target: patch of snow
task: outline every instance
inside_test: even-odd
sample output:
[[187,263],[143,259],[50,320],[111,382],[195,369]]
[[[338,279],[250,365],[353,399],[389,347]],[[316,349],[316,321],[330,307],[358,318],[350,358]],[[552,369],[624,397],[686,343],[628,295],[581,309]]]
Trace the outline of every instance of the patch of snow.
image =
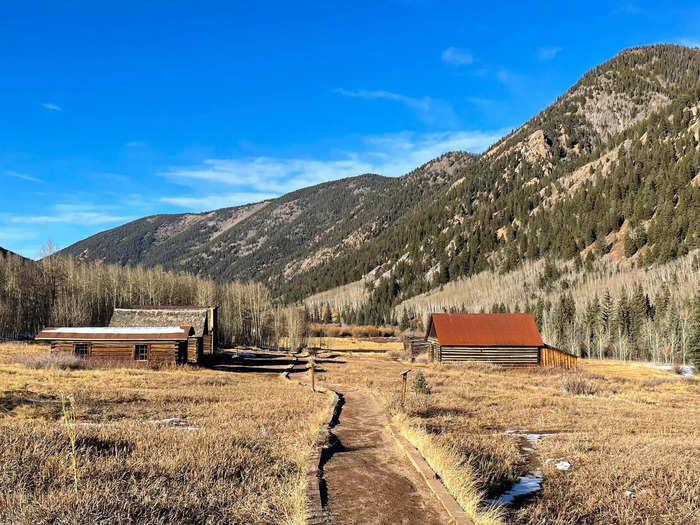
[[486,502],[498,505],[510,505],[516,498],[528,495],[541,490],[541,488],[543,477],[542,470],[538,468],[527,475],[520,477],[518,481],[508,490],[495,499],[487,499]]
[[636,497],[635,493],[629,490],[625,490],[625,496],[632,499]]
[[528,441],[533,444],[535,444],[542,440],[545,437],[553,435],[552,433],[530,433],[524,430],[512,429],[505,430],[505,434],[523,437]]
[[571,467],[572,466],[570,462],[563,460],[556,463],[556,468],[561,471],[568,471]]
[[[678,371],[679,375],[686,377],[693,376],[695,374],[694,367],[690,365],[684,365],[679,367],[678,366]],[[671,371],[675,370],[675,365],[650,365],[655,369],[663,370],[667,371]]]
[[188,422],[185,418],[179,417],[173,417],[157,420],[153,420],[149,421],[153,424],[160,425],[178,426],[181,427],[188,426]]

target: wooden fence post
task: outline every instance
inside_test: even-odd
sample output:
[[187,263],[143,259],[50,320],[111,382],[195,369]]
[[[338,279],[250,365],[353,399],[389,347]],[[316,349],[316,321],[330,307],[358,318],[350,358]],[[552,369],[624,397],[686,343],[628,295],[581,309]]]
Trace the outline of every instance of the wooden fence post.
[[404,406],[405,402],[405,397],[407,381],[407,377],[408,373],[412,370],[408,369],[402,372],[401,373],[402,379],[401,400],[402,407]]

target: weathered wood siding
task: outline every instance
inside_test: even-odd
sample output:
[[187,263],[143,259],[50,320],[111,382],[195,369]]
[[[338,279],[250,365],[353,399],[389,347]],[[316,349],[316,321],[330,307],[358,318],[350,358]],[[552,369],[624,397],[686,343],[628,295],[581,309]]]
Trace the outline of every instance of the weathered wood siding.
[[429,350],[429,354],[431,361],[436,362],[440,362],[440,345],[435,337],[429,337],[427,340]]
[[214,351],[214,337],[212,333],[204,335],[202,339],[202,355],[212,355]]
[[543,366],[548,366],[572,369],[576,367],[577,361],[577,357],[573,355],[558,349],[549,347],[544,347],[540,349],[540,364]]
[[202,337],[188,337],[187,346],[187,362],[194,364],[199,363],[202,352]]
[[537,365],[539,361],[539,352],[537,347],[453,347],[436,345],[438,346],[436,359],[442,362],[477,361],[488,362],[505,366],[528,366]]
[[[179,362],[179,358],[183,352],[180,344],[176,342],[165,342],[144,343],[118,342],[99,342],[87,343],[89,347],[88,359],[105,361],[129,362],[139,365],[147,366],[149,364],[174,364]],[[75,342],[53,341],[51,344],[51,351],[73,353]],[[148,344],[148,360],[136,360],[134,354],[136,344]]]

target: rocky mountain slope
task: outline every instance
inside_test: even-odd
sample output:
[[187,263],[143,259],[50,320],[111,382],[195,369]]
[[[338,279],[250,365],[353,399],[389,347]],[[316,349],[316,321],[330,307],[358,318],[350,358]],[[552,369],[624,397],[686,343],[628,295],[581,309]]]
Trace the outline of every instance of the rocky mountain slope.
[[472,275],[487,268],[506,272],[531,259],[597,256],[622,258],[647,263],[675,258],[698,244],[700,199],[698,195],[700,104],[700,50],[668,45],[628,49],[588,73],[549,107],[479,156],[456,152],[445,155],[396,180],[370,174],[307,188],[271,201],[207,213],[149,217],[97,235],[69,247],[63,252],[91,259],[164,266],[222,278],[253,278],[265,280],[286,300],[298,300],[311,294],[363,279],[371,285],[365,320],[385,321],[393,305],[458,277]]
[[474,155],[455,151],[435,159],[400,178],[392,178],[368,174],[308,187],[269,201],[197,214],[159,215],[143,218],[93,236],[64,249],[61,253],[87,260],[99,260],[127,265],[162,266],[167,269],[188,271],[222,279],[250,279],[265,280],[275,286],[291,276],[303,273],[358,247],[390,226],[402,215],[451,180],[456,169],[473,160]]
[[590,72],[546,110],[456,172],[454,181],[435,194],[433,199],[402,217],[393,227],[367,243],[350,257],[316,269],[313,276],[297,276],[283,289],[289,299],[299,299],[370,275],[374,277],[363,319],[380,322],[387,320],[392,307],[404,300],[458,278],[488,269],[506,272],[537,258],[605,257],[625,260],[629,264],[651,264],[681,256],[700,244],[699,144],[700,109],[700,50],[674,46],[654,46],[628,50]]

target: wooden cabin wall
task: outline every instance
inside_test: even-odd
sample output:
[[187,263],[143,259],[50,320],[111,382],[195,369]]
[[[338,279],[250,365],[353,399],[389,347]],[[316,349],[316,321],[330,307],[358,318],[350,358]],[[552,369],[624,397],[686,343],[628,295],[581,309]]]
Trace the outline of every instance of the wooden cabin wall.
[[187,345],[187,362],[192,363],[199,363],[202,352],[202,338],[193,336],[188,338]]
[[[172,341],[163,341],[165,342],[150,343],[149,359],[146,361],[136,361],[134,358],[135,345],[144,343],[106,342],[98,342],[90,343],[90,352],[88,358],[94,360],[107,361],[128,362],[138,366],[173,364],[179,362],[179,356],[181,353],[181,347],[180,343]],[[73,353],[74,349],[74,342],[59,341],[51,341],[51,352],[64,352]]]
[[549,347],[544,347],[540,349],[540,364],[543,366],[549,366],[570,369],[576,368],[577,362],[577,357],[573,355],[558,349]]
[[212,355],[214,351],[214,335],[211,333],[203,336],[202,341],[202,353],[205,355]]
[[438,351],[439,353],[439,360],[443,362],[474,361],[488,362],[505,366],[536,366],[539,362],[539,349],[536,347],[461,347],[441,346]]
[[72,342],[59,341],[51,341],[51,352],[73,352],[74,348]]

